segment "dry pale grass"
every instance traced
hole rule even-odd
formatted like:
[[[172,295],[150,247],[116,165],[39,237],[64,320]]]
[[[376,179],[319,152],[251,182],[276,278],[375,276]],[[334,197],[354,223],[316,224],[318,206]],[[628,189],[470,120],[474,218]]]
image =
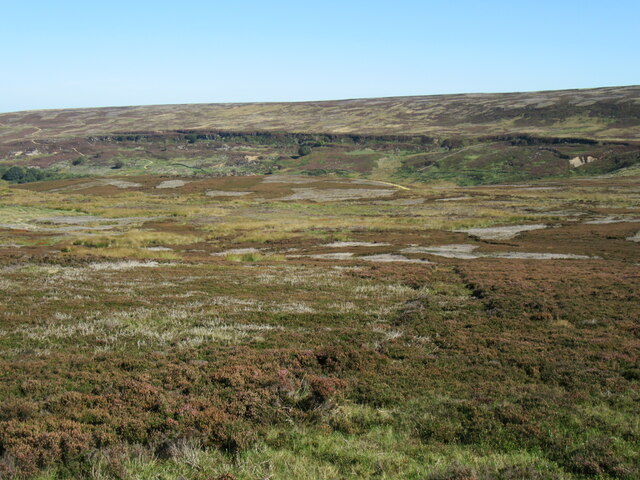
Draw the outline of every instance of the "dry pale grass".
[[[136,259],[175,260],[180,260],[181,256],[175,253],[166,251],[158,251],[139,248],[116,247],[110,248],[95,248],[80,246],[71,246],[64,249],[65,253],[70,256],[74,256],[78,255],[85,256],[89,256],[94,255],[104,257],[127,259],[133,258]]]
[[[514,132],[514,120],[518,119],[517,132],[543,136],[574,135],[579,134],[601,139],[633,138],[636,133],[637,123],[627,127],[613,127],[615,119],[624,119],[623,112],[632,112],[638,93],[638,86],[628,86],[580,90],[515,93],[421,96],[314,102],[174,105],[34,111],[0,114],[0,123],[12,126],[3,129],[1,138],[21,138],[21,131],[37,132],[35,138],[63,138],[72,135],[84,137],[112,132],[157,131],[188,129],[231,131],[323,132],[386,135],[420,134],[442,138],[463,136],[494,135]],[[528,107],[540,114],[554,116],[559,108],[565,113],[555,123],[541,125],[538,121],[528,122],[522,116]],[[611,103],[613,97],[618,107],[612,119],[612,108],[598,109],[594,106]]]
[[[74,245],[79,245],[96,248],[139,248],[154,247],[170,245],[186,245],[196,243],[202,240],[201,236],[178,234],[170,232],[161,232],[132,229],[120,235],[108,235],[81,237],[74,241]]]

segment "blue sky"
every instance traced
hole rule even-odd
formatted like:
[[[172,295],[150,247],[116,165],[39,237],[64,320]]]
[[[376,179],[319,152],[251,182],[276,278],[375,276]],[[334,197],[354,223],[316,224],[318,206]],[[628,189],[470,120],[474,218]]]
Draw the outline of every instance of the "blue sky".
[[[92,106],[255,101],[288,101],[469,92],[499,92],[640,84],[640,4],[637,0],[475,1],[281,1],[94,1],[0,1],[0,111]]]

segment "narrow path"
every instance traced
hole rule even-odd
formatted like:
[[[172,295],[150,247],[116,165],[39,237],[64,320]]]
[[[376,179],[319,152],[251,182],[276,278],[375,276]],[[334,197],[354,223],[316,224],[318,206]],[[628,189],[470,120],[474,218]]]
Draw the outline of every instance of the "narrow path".
[[[379,183],[388,185],[393,186],[400,189],[405,190],[412,190],[408,187],[407,187],[397,184],[389,182],[384,181],[374,180]]]
[[[28,135],[30,137],[32,137],[38,134],[42,131],[42,129],[36,126],[33,126],[31,127],[36,129],[36,131]]]

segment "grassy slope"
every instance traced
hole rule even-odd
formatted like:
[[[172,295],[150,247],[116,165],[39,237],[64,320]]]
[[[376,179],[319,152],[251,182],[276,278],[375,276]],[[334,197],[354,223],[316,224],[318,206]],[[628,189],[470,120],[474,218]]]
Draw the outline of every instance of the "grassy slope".
[[[391,181],[450,181],[467,184],[525,181],[542,177],[608,173],[640,162],[640,87],[626,87],[548,92],[428,96],[297,103],[181,105],[20,112],[0,115],[0,175],[12,165],[46,168],[46,173],[54,177],[152,174],[171,175],[242,175],[274,172],[318,175],[330,173]],[[579,155],[598,158],[594,164],[573,169],[568,160]],[[312,148],[312,153],[301,158],[297,155],[300,144]],[[233,131],[262,132],[250,135],[227,133]]]
[[[523,93],[449,95],[314,102],[178,105],[78,109],[17,112],[0,115],[0,141],[86,136],[116,132],[190,130],[266,131],[400,135],[421,134],[440,137],[455,136],[479,136],[516,132],[547,136],[585,136],[602,139],[640,139],[637,122],[640,115],[640,86]]]

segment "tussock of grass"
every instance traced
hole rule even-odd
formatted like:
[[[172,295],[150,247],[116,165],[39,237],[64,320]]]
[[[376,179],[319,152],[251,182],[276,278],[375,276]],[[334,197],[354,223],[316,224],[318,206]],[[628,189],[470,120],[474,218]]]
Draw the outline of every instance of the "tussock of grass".
[[[69,247],[65,248],[65,253],[69,255],[93,255],[105,257],[127,259],[125,258],[142,259],[176,260],[181,259],[180,255],[170,252],[149,250],[131,247],[122,247],[100,246],[95,247],[81,246]]]
[[[372,479],[376,478],[418,480],[446,480],[466,478],[517,480],[515,479],[560,480],[567,478],[557,466],[535,454],[517,451],[500,454],[494,454],[469,448],[455,446],[428,448],[415,443],[408,434],[382,426],[384,419],[374,418],[372,424],[367,424],[366,434],[362,436],[339,432],[328,432],[321,428],[307,427],[288,430],[273,429],[265,440],[254,448],[237,456],[230,456],[204,448],[199,442],[179,440],[174,443],[172,458],[165,460],[159,459],[143,448],[135,447],[118,451],[103,449],[90,460],[91,479],[112,478],[114,468],[118,468],[125,478],[171,480],[178,478],[224,478],[227,474],[239,479],[271,478],[275,480],[294,478],[302,480],[341,480],[345,478]],[[51,480],[55,478],[55,471],[38,476],[36,480]]]
[[[0,204],[0,223],[19,224],[23,224],[40,218],[64,215],[69,215],[69,209],[50,208],[38,206],[22,205],[7,205]],[[4,203],[6,199],[2,198],[0,200]]]
[[[161,246],[172,245],[182,245],[196,243],[201,239],[191,235],[183,235],[166,232],[157,232],[137,230],[131,230],[121,235],[113,235],[93,236],[80,238],[74,241],[73,244],[92,248],[126,248],[133,249],[137,248]]]
[[[229,254],[224,257],[226,260],[234,262],[274,262],[285,261],[286,257],[283,255],[265,255],[257,253],[246,253],[244,254]]]
[[[264,232],[256,231],[252,231],[247,233],[242,234],[235,238],[235,241],[239,242],[256,243],[268,243],[299,238],[303,237],[303,233],[290,232],[268,231]]]

